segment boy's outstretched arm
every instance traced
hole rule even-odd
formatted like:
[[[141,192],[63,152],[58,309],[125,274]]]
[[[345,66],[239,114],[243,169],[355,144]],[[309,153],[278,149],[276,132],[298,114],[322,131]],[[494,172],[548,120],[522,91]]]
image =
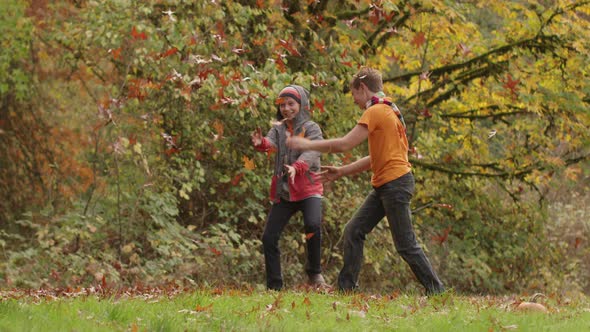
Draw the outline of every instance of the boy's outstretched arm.
[[[371,157],[367,156],[349,164],[342,166],[321,166],[322,171],[318,173],[319,175],[319,180],[323,183],[333,181],[339,178],[344,176],[353,175],[370,169],[370,158]]]
[[[312,141],[305,138],[294,136],[287,139],[287,146],[292,149],[299,150],[313,150],[325,153],[345,152],[355,147],[368,138],[368,129],[363,125],[356,125],[350,132],[343,137],[333,139],[321,140],[316,140]]]

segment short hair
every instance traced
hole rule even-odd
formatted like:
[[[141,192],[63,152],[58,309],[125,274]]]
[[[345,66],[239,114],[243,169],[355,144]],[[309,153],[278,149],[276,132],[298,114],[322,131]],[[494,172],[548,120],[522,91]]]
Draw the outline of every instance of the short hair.
[[[350,85],[351,88],[358,89],[360,86],[361,82],[367,86],[370,91],[374,92],[378,92],[383,90],[383,85],[382,74],[378,70],[368,67],[361,67],[359,71],[354,75]]]

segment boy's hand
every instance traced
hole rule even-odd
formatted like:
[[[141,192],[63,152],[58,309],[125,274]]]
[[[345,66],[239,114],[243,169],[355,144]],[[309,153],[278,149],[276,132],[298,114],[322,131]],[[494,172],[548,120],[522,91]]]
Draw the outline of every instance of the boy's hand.
[[[341,167],[333,166],[321,166],[322,171],[317,173],[319,176],[319,181],[323,183],[333,181],[343,176],[343,175],[341,171]]]
[[[286,169],[290,179],[291,183],[294,183],[294,179],[296,174],[296,168],[290,165],[286,165],[286,164],[284,165]]]
[[[308,144],[309,140],[305,138],[297,136],[293,136],[288,138],[286,143],[287,145],[290,149],[299,150],[307,150],[308,148]]]
[[[263,137],[262,134],[261,129],[259,126],[251,135],[251,140],[253,145],[256,146],[258,146],[263,143],[262,142]]]

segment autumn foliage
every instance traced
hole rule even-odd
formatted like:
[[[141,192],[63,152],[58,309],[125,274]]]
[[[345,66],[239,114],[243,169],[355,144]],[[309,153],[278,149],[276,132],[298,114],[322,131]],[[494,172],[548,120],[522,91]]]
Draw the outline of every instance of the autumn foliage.
[[[413,202],[414,220],[421,240],[445,282],[464,292],[501,292],[568,285],[588,292],[588,275],[571,276],[570,259],[590,269],[587,222],[578,218],[554,229],[547,210],[560,194],[583,190],[588,183],[590,82],[588,53],[589,1],[519,1],[490,3],[430,1],[196,1],[86,2],[9,0],[1,25],[10,29],[3,39],[1,95],[0,134],[2,165],[0,172],[0,246],[7,260],[0,264],[4,284],[84,286],[104,280],[128,284],[169,282],[254,284],[263,281],[260,239],[266,216],[272,156],[254,153],[248,137],[255,128],[268,126],[276,111],[275,96],[285,84],[296,83],[311,90],[312,115],[327,137],[341,136],[353,127],[360,114],[347,93],[350,78],[362,64],[382,70],[386,89],[405,115],[417,188]],[[323,226],[325,230],[323,266],[333,281],[341,264],[340,234],[343,226],[367,193],[368,173],[327,185]],[[407,288],[412,274],[402,267],[383,222],[367,240],[364,286],[380,289]],[[303,271],[305,234],[300,220],[294,219],[285,231],[283,256],[287,277],[294,282]],[[347,154],[323,156],[323,164],[349,163],[366,154],[366,146]],[[584,230],[573,238],[568,229]]]

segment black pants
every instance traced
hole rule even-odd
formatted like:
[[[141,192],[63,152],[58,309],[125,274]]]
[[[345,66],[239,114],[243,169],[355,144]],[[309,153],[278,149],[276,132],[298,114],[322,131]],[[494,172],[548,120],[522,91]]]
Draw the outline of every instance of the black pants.
[[[350,290],[358,287],[358,279],[363,260],[363,251],[365,238],[385,216],[388,221],[390,230],[396,250],[408,264],[420,283],[425,287],[427,294],[435,294],[444,291],[444,287],[416,239],[411,220],[410,200],[413,194],[415,186],[413,174],[409,173],[399,178],[374,189],[367,197],[365,201],[345,227],[343,236],[344,258],[344,265],[340,272],[338,281],[340,290]]]
[[[282,231],[292,216],[298,211],[303,212],[304,228],[307,238],[306,242],[307,248],[307,260],[306,271],[308,275],[321,273],[321,224],[322,207],[321,198],[317,197],[312,197],[296,202],[282,201],[272,205],[262,239],[265,258],[265,262],[267,286],[270,289],[280,290],[283,286],[280,258],[279,241]]]

